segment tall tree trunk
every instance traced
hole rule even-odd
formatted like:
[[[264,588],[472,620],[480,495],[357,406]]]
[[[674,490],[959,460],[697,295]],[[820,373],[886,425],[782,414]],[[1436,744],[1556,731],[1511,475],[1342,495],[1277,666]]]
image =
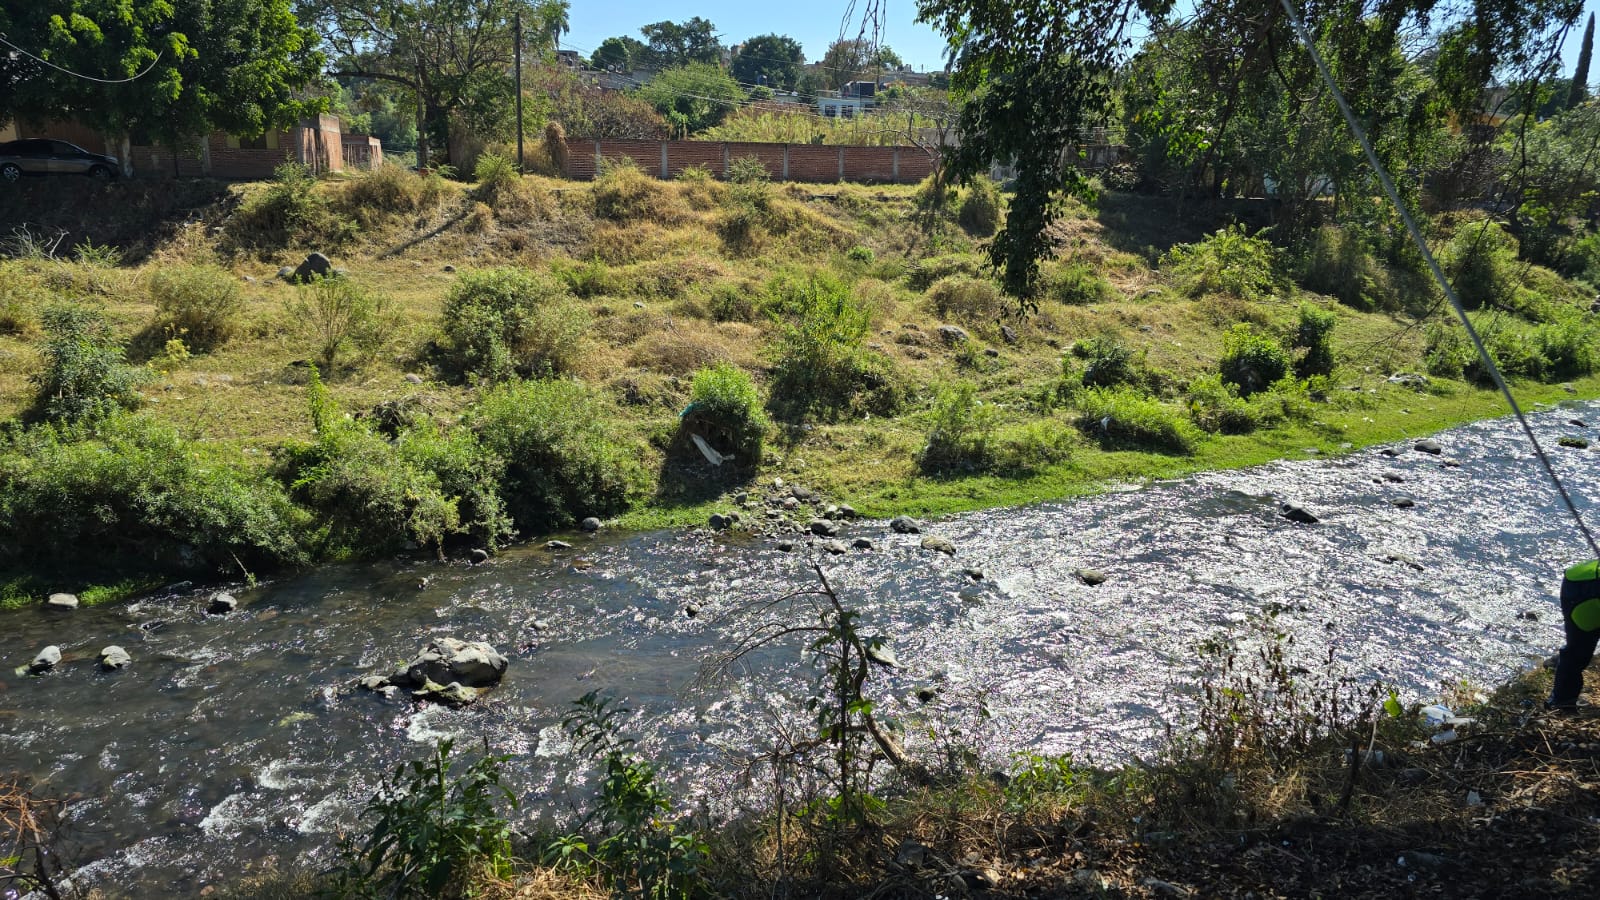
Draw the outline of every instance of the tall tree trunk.
[[[1592,12],[1588,18],[1575,71],[1569,91],[1566,104],[1568,109],[1575,108],[1587,99],[1587,87],[1594,42],[1595,16]]]

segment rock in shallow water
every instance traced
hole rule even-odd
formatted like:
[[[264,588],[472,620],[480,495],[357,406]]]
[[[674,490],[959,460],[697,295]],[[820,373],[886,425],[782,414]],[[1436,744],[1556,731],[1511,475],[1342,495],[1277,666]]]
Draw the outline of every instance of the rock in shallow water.
[[[234,612],[238,605],[238,600],[231,594],[224,592],[219,592],[211,597],[207,611],[210,615],[225,615]]]
[[[1431,440],[1418,441],[1413,447],[1417,451],[1434,455],[1440,455],[1443,451],[1442,445],[1435,441]]]
[[[391,686],[407,689],[416,697],[456,705],[465,705],[474,702],[502,679],[509,660],[485,642],[471,642],[449,637],[432,640],[413,661],[387,678],[372,676],[361,679],[359,683],[364,689],[381,691]]]
[[[901,515],[893,518],[890,522],[890,529],[896,533],[907,534],[915,534],[920,533],[922,525],[920,521],[908,516]]]
[[[67,610],[76,609],[79,604],[79,600],[77,596],[69,593],[55,593],[50,595],[46,601],[47,608],[55,610]]]
[[[1304,524],[1316,524],[1321,520],[1299,503],[1292,501],[1287,501],[1280,505],[1280,512],[1281,516],[1291,521]]]
[[[1083,583],[1090,586],[1097,586],[1104,583],[1107,579],[1107,575],[1099,570],[1088,568],[1081,568],[1075,571],[1076,577]]]
[[[937,551],[951,555],[955,553],[956,549],[953,543],[947,539],[933,535],[923,536],[920,545],[922,549]]]
[[[99,664],[102,669],[108,671],[121,669],[132,663],[131,655],[122,647],[115,645],[111,645],[102,649],[99,658]]]

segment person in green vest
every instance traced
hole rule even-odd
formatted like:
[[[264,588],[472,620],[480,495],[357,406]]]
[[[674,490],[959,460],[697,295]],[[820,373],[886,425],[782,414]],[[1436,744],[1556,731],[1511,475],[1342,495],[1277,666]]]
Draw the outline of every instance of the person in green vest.
[[[1545,705],[1548,710],[1572,713],[1577,711],[1584,671],[1594,657],[1600,637],[1600,559],[1571,566],[1564,574],[1560,595],[1566,643],[1558,655],[1551,695]]]

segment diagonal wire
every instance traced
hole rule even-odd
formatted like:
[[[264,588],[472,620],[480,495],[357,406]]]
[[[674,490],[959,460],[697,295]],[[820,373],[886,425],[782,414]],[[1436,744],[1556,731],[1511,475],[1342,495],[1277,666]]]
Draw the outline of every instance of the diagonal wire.
[[[0,43],[25,57],[49,68],[73,77],[87,81],[104,84],[122,84],[134,81],[149,73],[160,60],[165,51],[158,52],[156,58],[150,62],[145,69],[130,77],[119,79],[107,79],[83,74],[61,67],[26,50],[9,41],[4,34],[0,34]]]
[[[1600,558],[1600,548],[1571,496],[1534,433],[1523,411],[1467,315],[1461,302],[1426,243],[1408,207],[1403,201],[1387,171],[1378,158],[1371,143],[1334,79],[1301,17],[1288,0],[1279,0],[1300,40],[1307,50],[1390,200],[1395,206],[1412,239],[1463,325],[1477,352],[1514,414],[1547,474],[1595,557]]]

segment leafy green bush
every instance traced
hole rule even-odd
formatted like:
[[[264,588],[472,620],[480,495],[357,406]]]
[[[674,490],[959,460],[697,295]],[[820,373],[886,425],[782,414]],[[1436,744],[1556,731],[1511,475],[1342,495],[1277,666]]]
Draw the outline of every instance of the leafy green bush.
[[[734,184],[749,184],[766,182],[770,180],[770,175],[765,165],[759,157],[751,155],[731,160],[728,167],[727,180]]]
[[[1473,316],[1481,339],[1503,375],[1509,378],[1531,378],[1549,380],[1577,377],[1594,372],[1600,364],[1600,350],[1596,349],[1600,334],[1594,326],[1577,317],[1529,328],[1501,315]],[[1462,329],[1453,322],[1434,322],[1429,325],[1425,337],[1425,359],[1428,373],[1442,377],[1460,377],[1483,386],[1492,386],[1492,378]]]
[[[1111,336],[1102,335],[1076,342],[1071,349],[1071,355],[1085,363],[1081,373],[1076,372],[1069,360],[1063,360],[1063,377],[1076,377],[1083,387],[1112,387],[1123,385],[1142,387],[1149,377],[1144,362],[1145,354],[1143,350],[1136,352]]]
[[[1183,416],[1160,402],[1125,388],[1101,389],[1085,389],[1077,398],[1079,411],[1078,426],[1085,434],[1097,440],[1107,449],[1144,450],[1167,454],[1188,455],[1194,451],[1198,438],[1195,427]]]
[[[407,543],[440,549],[449,537],[471,530],[462,523],[458,498],[448,495],[436,473],[420,465],[366,423],[342,414],[313,370],[309,397],[316,441],[285,447],[277,465],[296,498],[318,512],[324,554],[335,558],[364,556],[402,549]]]
[[[1593,373],[1600,358],[1600,330],[1593,325],[1575,317],[1566,320],[1537,326],[1534,333],[1534,342],[1543,363],[1541,375],[1549,380],[1577,377]]]
[[[1268,388],[1289,373],[1291,364],[1289,353],[1272,337],[1259,331],[1247,322],[1234,325],[1224,336],[1222,356],[1218,364],[1223,380],[1236,387],[1243,398]]]
[[[550,278],[518,267],[502,267],[465,273],[447,295],[441,316],[446,364],[467,376],[498,382],[517,375],[539,377],[567,372],[579,351],[579,343],[589,324],[588,311],[574,303],[562,285]]]
[[[1190,417],[1201,430],[1212,433],[1241,434],[1253,431],[1261,424],[1257,412],[1250,402],[1239,396],[1237,388],[1223,381],[1220,375],[1212,374],[1195,378],[1184,395]]]
[[[1248,235],[1241,226],[1220,229],[1196,243],[1175,245],[1161,257],[1160,265],[1182,292],[1192,297],[1215,293],[1227,294],[1246,301],[1261,301],[1273,295],[1277,287],[1276,267],[1278,251],[1265,239]]]
[[[510,757],[485,754],[459,771],[451,759],[453,740],[441,740],[429,761],[416,760],[399,765],[368,801],[362,816],[372,822],[359,847],[344,847],[344,865],[334,873],[329,886],[331,895],[346,900],[371,897],[422,898],[469,896],[472,882],[484,876],[506,879],[513,872],[512,831],[503,808],[514,811],[517,807],[515,793],[501,783],[501,767]]]
[[[372,291],[345,277],[340,276],[314,280],[309,284],[300,287],[287,306],[294,329],[314,346],[320,367],[331,375],[339,357],[352,351],[369,357],[388,342],[398,324],[392,301],[387,295]]]
[[[1301,351],[1293,366],[1295,374],[1301,378],[1308,378],[1314,375],[1327,375],[1332,373],[1335,363],[1332,339],[1332,332],[1336,324],[1336,317],[1333,312],[1321,309],[1311,304],[1301,304],[1298,313],[1298,322],[1293,340],[1294,349]]]
[[[1046,297],[1066,305],[1084,305],[1101,302],[1106,302],[1116,299],[1116,292],[1109,282],[1085,262],[1072,262],[1049,269],[1044,276],[1043,292]]]
[[[708,847],[699,835],[672,822],[673,798],[658,781],[654,765],[633,751],[633,740],[621,737],[618,719],[628,710],[592,691],[575,702],[577,709],[563,720],[563,727],[579,751],[603,771],[594,816],[587,822],[593,834],[572,833],[557,839],[546,848],[543,862],[560,868],[600,874],[611,886],[614,897],[647,900],[688,900],[708,894],[699,868],[708,856]]]
[[[1490,306],[1510,308],[1514,305],[1519,284],[1516,239],[1495,222],[1483,220],[1459,224],[1440,256],[1441,266],[1463,305],[1469,310]]]
[[[1044,418],[1000,430],[992,441],[994,461],[990,469],[1015,477],[1025,477],[1047,467],[1067,461],[1071,456],[1077,442],[1076,432],[1056,418]]]
[[[177,265],[155,268],[149,277],[148,289],[156,308],[155,324],[170,336],[181,338],[191,351],[206,352],[226,342],[236,330],[245,304],[237,281],[227,270],[211,265]]]
[[[1455,323],[1448,320],[1436,319],[1428,324],[1425,333],[1424,364],[1428,373],[1437,377],[1458,378],[1463,376],[1466,366],[1475,359],[1475,353],[1463,330]]]
[[[646,479],[637,448],[628,446],[612,433],[600,404],[582,385],[560,380],[512,383],[492,390],[466,417],[484,447],[507,463],[503,494],[514,521],[527,532],[564,525],[590,515],[603,516],[623,511],[642,493]]]
[[[759,392],[747,373],[729,363],[720,363],[708,368],[702,368],[694,374],[689,409],[680,421],[680,428],[689,423],[691,410],[697,425],[708,425],[717,431],[717,446],[731,446],[735,462],[743,469],[759,464],[768,421],[762,408]]]
[[[290,247],[316,247],[324,249],[341,245],[355,235],[355,224],[334,211],[326,197],[316,191],[316,178],[306,166],[291,161],[277,167],[272,181],[262,190],[250,196],[226,222],[224,228],[229,241],[238,247],[263,250]]]
[[[980,273],[983,262],[974,256],[963,254],[950,254],[915,261],[908,267],[906,275],[909,286],[916,291],[925,291],[939,280],[956,275],[975,277]]]
[[[861,343],[870,326],[870,313],[843,283],[820,274],[807,280],[778,279],[769,290],[768,308],[779,326],[779,338],[775,350],[770,406],[781,418],[800,418],[812,413],[828,417],[868,413],[882,415],[892,413],[902,401],[902,391],[886,358],[862,350]]]
[[[497,153],[487,152],[479,156],[474,168],[474,179],[477,184],[477,194],[479,199],[493,206],[517,188],[520,178],[515,161]]]
[[[596,257],[586,261],[559,259],[552,262],[551,273],[563,282],[574,295],[583,299],[621,294],[620,280],[605,262]]]
[[[876,254],[871,248],[863,245],[858,244],[849,248],[846,252],[845,256],[849,261],[864,264],[872,264],[876,259]]]
[[[988,237],[995,233],[1000,224],[1002,205],[998,185],[985,175],[977,175],[965,191],[957,215],[957,222],[965,232],[976,237]]]
[[[927,296],[937,314],[941,319],[962,321],[968,323],[988,323],[993,321],[1003,312],[999,288],[990,280],[957,275],[944,278],[935,283],[928,291]]]
[[[221,463],[171,429],[130,413],[117,413],[91,423],[37,426],[0,432],[0,568],[62,564],[240,576],[241,565],[251,571],[303,564],[309,560],[296,535],[306,520],[275,482],[254,471]]]
[[[85,421],[137,406],[140,399],[134,389],[141,379],[141,371],[125,364],[124,353],[101,312],[95,308],[74,304],[56,304],[45,308],[42,315],[42,326],[46,334],[44,350],[45,370],[31,377],[37,389],[31,417],[61,422]]]
[[[991,443],[996,424],[994,410],[976,399],[976,387],[969,382],[963,382],[941,392],[934,405],[933,417],[926,443],[916,458],[919,470],[926,474],[986,471],[994,461]]]
[[[1369,310],[1377,306],[1383,297],[1381,268],[1359,236],[1346,228],[1332,224],[1321,226],[1310,233],[1295,254],[1295,275],[1300,284],[1308,290],[1333,297],[1345,304],[1358,309]]]

